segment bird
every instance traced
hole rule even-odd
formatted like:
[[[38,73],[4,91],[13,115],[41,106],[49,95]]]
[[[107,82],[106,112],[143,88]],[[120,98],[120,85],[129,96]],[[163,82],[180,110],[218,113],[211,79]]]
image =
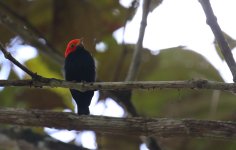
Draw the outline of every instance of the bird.
[[[83,39],[72,39],[67,45],[64,56],[65,56],[64,69],[65,75],[65,79],[66,81],[79,82],[95,82],[96,71],[95,68],[95,63],[93,58],[91,54],[85,48],[83,44]],[[94,91],[90,90],[91,91],[84,91],[84,92],[73,89],[69,89],[72,96],[76,103],[78,111],[77,110],[78,115],[88,115],[90,114],[89,107],[92,98],[94,94]]]

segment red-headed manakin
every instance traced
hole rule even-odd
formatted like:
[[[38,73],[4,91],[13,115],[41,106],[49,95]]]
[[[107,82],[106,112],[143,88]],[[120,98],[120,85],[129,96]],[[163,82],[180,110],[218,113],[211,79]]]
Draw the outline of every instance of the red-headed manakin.
[[[67,81],[84,82],[94,82],[95,80],[95,73],[96,75],[95,69],[95,65],[94,60],[90,53],[84,48],[83,43],[81,39],[74,39],[69,42],[66,49],[65,54],[65,63],[64,67],[65,73],[65,78]],[[77,105],[79,115],[88,115],[90,114],[89,107],[92,98],[94,94],[94,91],[89,91],[81,92],[77,90],[73,89],[70,89],[71,94]]]

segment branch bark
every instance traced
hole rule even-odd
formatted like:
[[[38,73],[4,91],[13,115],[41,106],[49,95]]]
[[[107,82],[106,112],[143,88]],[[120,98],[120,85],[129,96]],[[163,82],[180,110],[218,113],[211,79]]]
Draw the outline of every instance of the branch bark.
[[[144,0],[142,8],[143,8],[142,17],[139,33],[138,41],[134,50],[131,62],[125,81],[134,81],[137,76],[139,69],[141,61],[141,53],[143,41],[144,36],[147,23],[147,18],[149,11],[151,0]],[[138,114],[136,110],[131,101],[131,99],[132,91],[129,90],[125,92],[124,91],[125,95],[128,95],[126,99],[126,101],[123,101],[124,105],[125,105],[127,110],[133,115],[131,116],[138,116]],[[136,2],[132,3],[135,4],[135,3]]]
[[[19,86],[30,87],[37,87],[56,88],[60,87],[61,88],[65,88],[76,89],[81,91],[94,90],[129,90],[134,89],[145,90],[149,90],[158,89],[156,90],[165,89],[204,89],[215,90],[228,91],[235,92],[236,90],[236,84],[234,83],[228,83],[212,81],[204,80],[197,80],[175,81],[140,81],[118,82],[102,82],[84,83],[80,83],[70,82],[62,80],[51,78],[43,78],[40,80],[0,80],[0,86],[5,87]]]
[[[25,72],[33,78],[35,78],[37,75],[38,74],[34,73],[26,67],[20,63],[18,62],[20,61],[18,61],[8,52],[7,51],[4,47],[2,43],[0,41],[0,49],[3,53],[5,57],[5,58],[9,60]]]
[[[236,81],[236,64],[232,54],[229,46],[226,40],[218,23],[217,24],[217,19],[213,11],[209,0],[199,0],[199,2],[201,5],[205,13],[207,19],[207,23],[210,27],[215,37],[223,55],[230,69],[233,76],[233,79],[235,83]]]
[[[143,11],[141,23],[140,28],[138,41],[135,48],[132,59],[129,69],[126,79],[126,81],[131,81],[136,79],[137,75],[141,61],[141,51],[143,47],[143,40],[147,23],[147,18],[149,11],[151,0],[144,0],[143,3]]]
[[[98,133],[105,134],[116,134],[128,136],[138,136],[143,135],[148,136],[169,137],[204,137],[216,139],[236,139],[236,122],[226,121],[208,121],[204,120],[182,119],[153,118],[143,118],[139,117],[129,118],[116,118],[100,116],[79,116],[73,113],[58,112],[35,110],[18,109],[8,108],[0,108],[0,122],[6,124],[10,124],[27,126],[46,127],[52,127],[60,129],[77,130],[93,130]]]

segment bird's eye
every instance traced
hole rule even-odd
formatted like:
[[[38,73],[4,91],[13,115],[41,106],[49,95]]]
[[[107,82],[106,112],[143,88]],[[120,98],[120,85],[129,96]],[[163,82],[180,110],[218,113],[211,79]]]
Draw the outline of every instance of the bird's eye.
[[[72,44],[71,43],[70,48],[72,48],[76,45]]]

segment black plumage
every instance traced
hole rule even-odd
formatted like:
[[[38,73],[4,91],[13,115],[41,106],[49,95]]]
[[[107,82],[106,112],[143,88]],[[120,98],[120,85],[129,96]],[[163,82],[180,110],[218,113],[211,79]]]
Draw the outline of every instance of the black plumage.
[[[94,60],[90,53],[81,45],[77,45],[74,51],[72,51],[66,56],[65,60],[65,64],[64,68],[65,72],[65,78],[67,81],[84,82],[94,82],[95,80],[95,67]],[[92,98],[94,94],[94,91],[89,91],[81,92],[77,90],[71,89],[70,90],[71,94],[77,105],[78,109],[78,114],[81,115],[87,115],[90,113],[89,108],[90,103]]]

